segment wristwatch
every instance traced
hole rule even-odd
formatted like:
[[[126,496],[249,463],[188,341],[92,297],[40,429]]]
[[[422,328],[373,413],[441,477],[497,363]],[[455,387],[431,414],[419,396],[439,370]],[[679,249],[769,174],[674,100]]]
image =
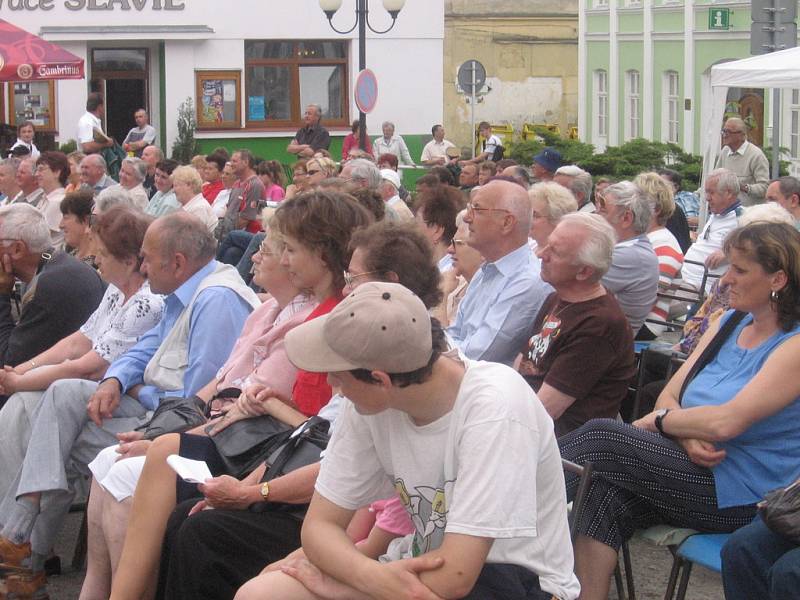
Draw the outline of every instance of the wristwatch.
[[[655,424],[656,427],[662,436],[669,438],[673,437],[665,432],[663,428],[663,421],[666,416],[670,411],[672,409],[665,409],[667,408],[656,411]]]
[[[269,482],[266,481],[261,484],[260,488],[260,492],[263,501],[268,501],[269,491]]]

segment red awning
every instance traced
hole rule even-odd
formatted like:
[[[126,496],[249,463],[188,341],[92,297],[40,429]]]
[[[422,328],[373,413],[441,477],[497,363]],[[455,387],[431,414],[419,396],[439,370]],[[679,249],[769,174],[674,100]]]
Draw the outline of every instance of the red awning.
[[[0,81],[27,81],[61,79],[84,79],[84,60],[61,48],[21,29],[0,18]]]

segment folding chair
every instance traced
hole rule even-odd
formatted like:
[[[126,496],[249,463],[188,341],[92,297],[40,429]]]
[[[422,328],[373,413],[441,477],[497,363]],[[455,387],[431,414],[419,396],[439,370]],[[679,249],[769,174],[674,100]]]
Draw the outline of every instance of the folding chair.
[[[685,600],[687,588],[693,565],[699,564],[717,573],[721,572],[721,551],[730,534],[697,534],[689,537],[678,547],[673,564],[665,600],[673,600],[674,586],[680,572],[680,581],[678,585],[676,600]]]

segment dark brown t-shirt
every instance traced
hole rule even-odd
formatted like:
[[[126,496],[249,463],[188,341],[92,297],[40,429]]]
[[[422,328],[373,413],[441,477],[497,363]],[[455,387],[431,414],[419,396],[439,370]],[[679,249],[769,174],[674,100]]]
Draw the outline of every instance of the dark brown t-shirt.
[[[554,292],[546,300],[536,318],[534,325],[535,333],[523,350],[523,359],[520,365],[520,372],[537,393],[544,382],[557,390],[576,399],[555,422],[556,435],[561,436],[593,418],[616,417],[621,403],[627,392],[629,383],[635,372],[634,346],[630,327],[615,298],[609,293],[594,299],[577,303],[561,302]]]

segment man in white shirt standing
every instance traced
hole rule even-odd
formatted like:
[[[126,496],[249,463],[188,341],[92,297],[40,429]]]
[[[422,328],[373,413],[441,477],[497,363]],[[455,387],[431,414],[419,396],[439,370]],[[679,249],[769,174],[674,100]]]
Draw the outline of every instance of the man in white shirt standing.
[[[717,160],[716,167],[728,169],[737,175],[739,184],[738,198],[742,205],[747,206],[764,202],[767,188],[769,184],[769,165],[766,157],[761,149],[747,140],[747,126],[741,118],[732,117],[727,120],[721,132],[724,145]]]
[[[487,160],[494,160],[495,151],[498,147],[502,147],[502,142],[498,136],[493,134],[491,125],[488,122],[484,121],[479,124],[479,133],[484,139],[482,148],[482,152],[471,159],[460,161],[460,165],[473,164],[478,164]]]
[[[579,594],[567,524],[564,479],[552,422],[533,391],[512,368],[495,363],[474,361],[444,353],[447,343],[438,322],[432,322],[422,301],[397,283],[362,283],[329,314],[302,325],[285,336],[287,355],[298,368],[325,373],[350,401],[344,406],[322,465],[301,535],[307,560],[293,563],[331,576],[341,587],[337,598],[506,598],[510,600],[575,599]],[[363,555],[344,531],[356,509],[397,493],[414,525],[409,558],[382,563]],[[284,572],[268,573],[248,582],[237,592],[237,600],[259,599],[268,588],[272,599],[306,597],[301,569],[291,568],[300,581],[289,580]]]
[[[123,148],[126,152],[133,152],[134,156],[140,158],[142,157],[142,151],[149,145],[155,144],[156,136],[156,131],[154,127],[149,124],[149,117],[147,112],[141,107],[134,115],[136,126],[129,131],[122,144]]]
[[[12,151],[16,148],[23,146],[29,150],[30,157],[35,160],[39,158],[40,152],[33,141],[35,133],[34,124],[30,121],[24,121],[17,126],[17,139],[13,146],[8,150]]]
[[[438,124],[433,126],[432,131],[433,139],[424,146],[421,156],[422,165],[429,166],[445,165],[449,160],[447,156],[447,150],[456,146],[451,142],[444,139],[445,131],[442,125]]]
[[[86,154],[100,153],[104,148],[112,147],[114,143],[110,138],[107,142],[101,142],[95,141],[95,129],[103,134],[102,123],[102,119],[104,115],[104,101],[102,95],[97,92],[93,92],[88,95],[86,106],[86,111],[83,116],[79,119],[77,131],[77,141],[81,150]]]

